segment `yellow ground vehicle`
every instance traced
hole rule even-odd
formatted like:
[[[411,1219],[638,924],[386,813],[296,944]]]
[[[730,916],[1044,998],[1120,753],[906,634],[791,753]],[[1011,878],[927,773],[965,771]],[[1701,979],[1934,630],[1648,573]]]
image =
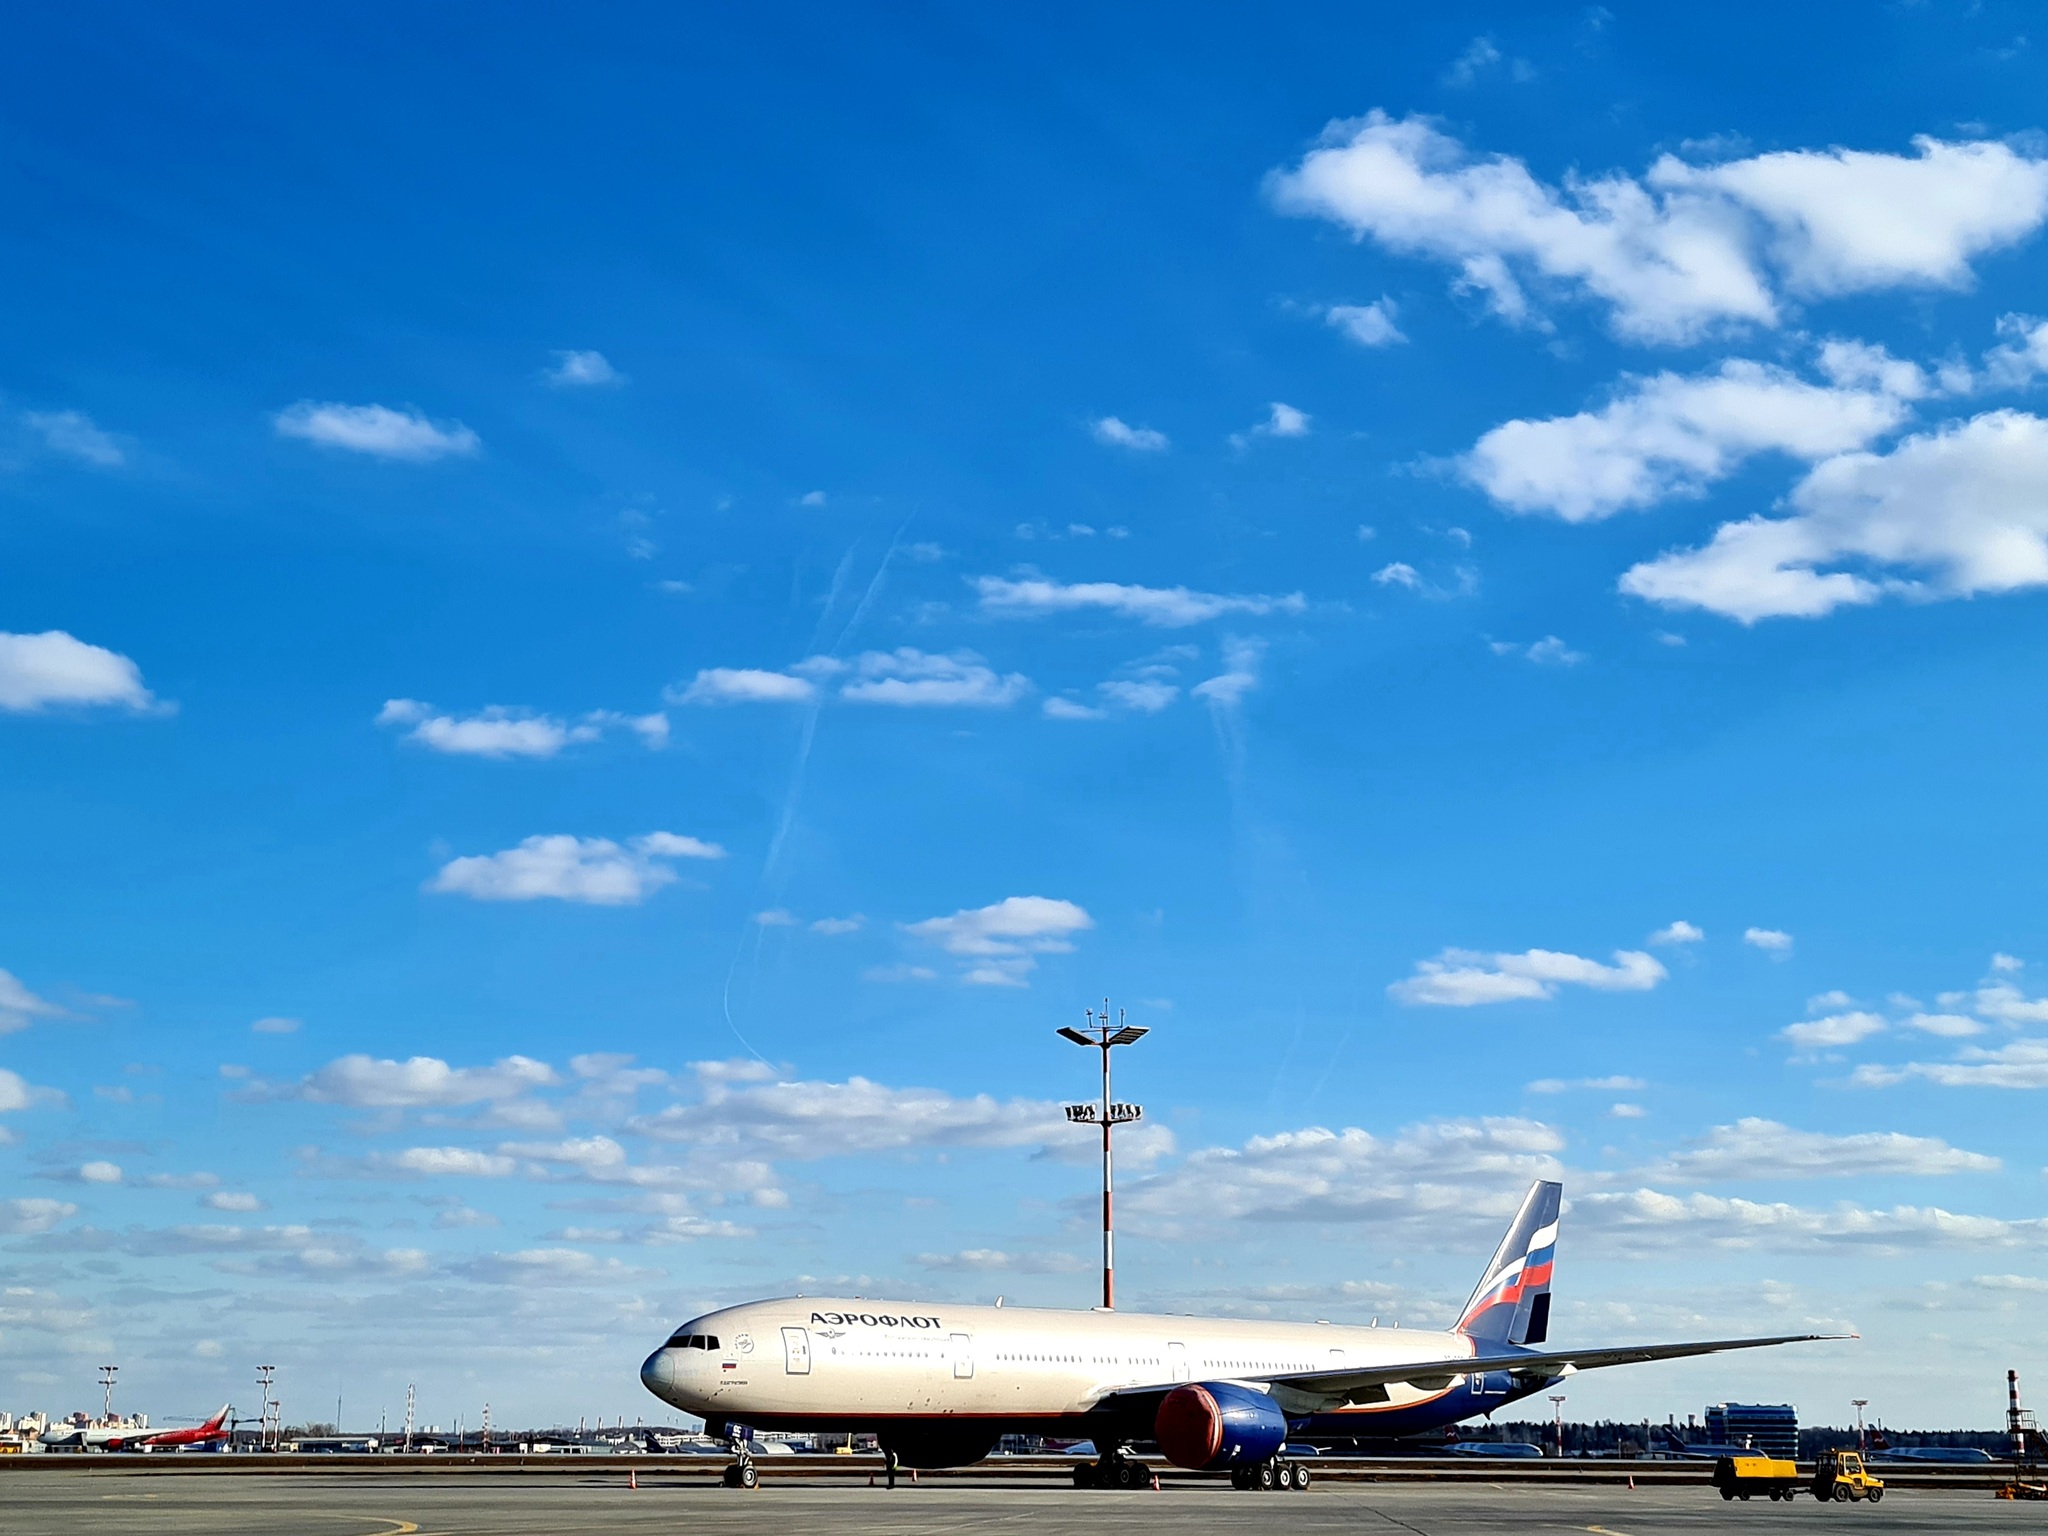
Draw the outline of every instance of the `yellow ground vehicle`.
[[[1824,1451],[1818,1455],[1811,1490],[1817,1500],[1843,1502],[1855,1500],[1881,1501],[1885,1485],[1865,1469],[1860,1452],[1837,1449]]]
[[[1798,1485],[1798,1470],[1794,1463],[1757,1454],[1722,1456],[1716,1463],[1713,1482],[1725,1500],[1746,1499],[1760,1493],[1773,1500],[1794,1498]]]

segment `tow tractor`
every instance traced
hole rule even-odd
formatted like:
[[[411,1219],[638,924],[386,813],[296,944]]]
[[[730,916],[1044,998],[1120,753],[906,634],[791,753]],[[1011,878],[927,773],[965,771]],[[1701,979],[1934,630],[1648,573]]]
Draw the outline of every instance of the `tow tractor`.
[[[1881,1501],[1884,1491],[1884,1483],[1868,1472],[1858,1451],[1843,1449],[1833,1449],[1819,1452],[1811,1487],[1814,1497],[1821,1501],[1848,1502],[1854,1500]]]

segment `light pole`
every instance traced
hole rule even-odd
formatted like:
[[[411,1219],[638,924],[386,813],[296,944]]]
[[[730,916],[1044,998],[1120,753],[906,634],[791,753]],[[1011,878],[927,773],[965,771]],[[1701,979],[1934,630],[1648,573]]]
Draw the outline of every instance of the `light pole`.
[[[1114,1307],[1113,1264],[1113,1177],[1112,1132],[1114,1125],[1138,1121],[1143,1113],[1140,1105],[1116,1102],[1112,1099],[1110,1053],[1114,1047],[1132,1044],[1150,1031],[1144,1027],[1127,1025],[1121,1010],[1113,1022],[1107,999],[1101,1012],[1088,1010],[1083,1028],[1061,1027],[1056,1033],[1079,1045],[1101,1050],[1102,1086],[1100,1104],[1070,1104],[1064,1108],[1069,1121],[1079,1124],[1100,1124],[1102,1141],[1103,1239],[1103,1310]]]
[[[114,1421],[111,1410],[111,1395],[119,1368],[117,1365],[108,1364],[98,1367],[100,1382],[104,1389],[103,1402],[103,1423],[110,1424]]]
[[[1864,1410],[1870,1400],[1864,1399],[1853,1399],[1852,1404],[1858,1411],[1857,1425],[1858,1429],[1858,1437],[1857,1444],[1859,1453],[1867,1453],[1867,1438],[1865,1424]]]
[[[1558,1458],[1562,1459],[1564,1455],[1562,1425],[1562,1406],[1567,1397],[1562,1394],[1549,1394],[1549,1400],[1554,1404],[1556,1450]]]

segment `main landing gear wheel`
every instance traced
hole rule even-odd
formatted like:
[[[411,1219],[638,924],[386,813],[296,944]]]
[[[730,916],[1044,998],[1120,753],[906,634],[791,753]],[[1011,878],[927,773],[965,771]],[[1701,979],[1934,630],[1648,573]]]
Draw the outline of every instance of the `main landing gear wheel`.
[[[729,1467],[724,1470],[722,1481],[724,1486],[733,1488],[754,1489],[758,1482],[758,1473],[750,1460]]]
[[[1276,1468],[1272,1462],[1260,1463],[1255,1470],[1253,1486],[1262,1491],[1271,1491],[1277,1486]]]
[[[1310,1482],[1310,1472],[1306,1465],[1296,1462],[1292,1467],[1292,1486],[1295,1491],[1306,1491]]]

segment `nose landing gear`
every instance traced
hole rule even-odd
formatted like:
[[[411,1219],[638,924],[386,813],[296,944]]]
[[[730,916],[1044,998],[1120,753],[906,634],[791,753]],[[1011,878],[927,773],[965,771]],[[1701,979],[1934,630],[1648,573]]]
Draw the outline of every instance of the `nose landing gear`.
[[[736,1460],[723,1471],[722,1479],[723,1487],[753,1489],[758,1485],[758,1475],[747,1441],[743,1438],[740,1427],[735,1424],[727,1424],[727,1447]]]

